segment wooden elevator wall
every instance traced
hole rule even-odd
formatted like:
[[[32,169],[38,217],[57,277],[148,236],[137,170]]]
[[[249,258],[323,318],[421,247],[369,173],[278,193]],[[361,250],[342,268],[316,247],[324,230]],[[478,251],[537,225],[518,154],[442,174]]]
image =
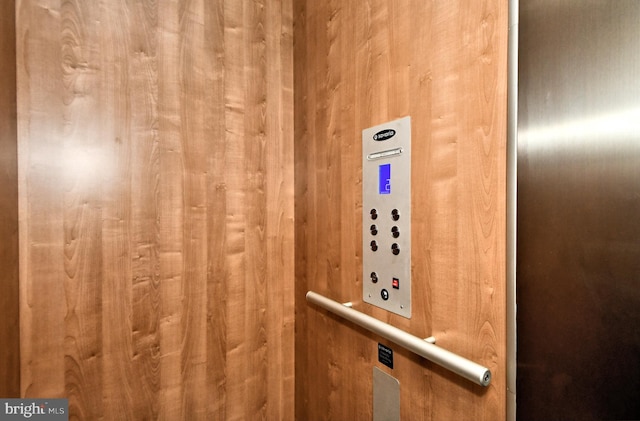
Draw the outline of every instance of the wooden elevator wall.
[[[19,294],[18,235],[18,188],[16,114],[16,102],[15,17],[15,3],[10,1],[0,2],[0,172],[0,312],[0,336],[2,343],[0,347],[0,397],[9,397],[16,398],[20,396],[20,387],[19,368],[20,364],[19,341],[19,309],[18,298]]]
[[[296,227],[296,419],[301,420],[370,420],[372,411],[372,367],[378,367],[399,380],[402,420],[499,420],[505,418],[506,385],[505,262],[505,188],[506,182],[507,0],[449,1],[394,0],[330,1],[301,0],[294,7]],[[408,115],[412,117],[412,318],[408,320],[362,303],[361,246],[361,131],[365,128]],[[468,382],[304,301],[307,290],[313,290],[340,302],[352,301],[357,309],[421,337],[436,336],[438,345],[491,368],[493,380],[487,389]],[[396,353],[393,371],[377,362],[377,341],[390,345]]]
[[[105,420],[149,419],[196,420],[292,419],[294,411],[294,362],[293,45],[292,2],[288,0],[225,1],[183,0],[143,1],[21,0],[17,2],[17,63],[20,220],[21,395],[25,397],[69,397],[70,419]]]

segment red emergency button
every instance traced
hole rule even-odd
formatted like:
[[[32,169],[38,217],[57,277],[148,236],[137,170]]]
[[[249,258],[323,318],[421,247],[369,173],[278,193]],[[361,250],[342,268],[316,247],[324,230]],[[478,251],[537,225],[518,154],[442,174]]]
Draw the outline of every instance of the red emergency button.
[[[397,278],[392,278],[392,287],[395,289],[399,289],[399,279]]]

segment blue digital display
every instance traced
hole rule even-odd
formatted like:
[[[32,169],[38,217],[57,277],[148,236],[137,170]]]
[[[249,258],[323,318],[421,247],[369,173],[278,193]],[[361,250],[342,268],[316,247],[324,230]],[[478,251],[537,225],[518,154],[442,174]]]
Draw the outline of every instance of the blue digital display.
[[[391,194],[391,179],[390,170],[391,164],[383,164],[379,166],[379,194]]]

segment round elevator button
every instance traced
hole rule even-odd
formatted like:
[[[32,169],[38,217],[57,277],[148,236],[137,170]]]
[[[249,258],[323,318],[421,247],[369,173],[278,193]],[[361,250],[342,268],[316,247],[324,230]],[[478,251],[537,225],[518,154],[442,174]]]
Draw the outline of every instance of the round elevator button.
[[[384,301],[385,299],[385,301],[389,299],[389,293],[386,289],[382,289],[381,292],[381,296]]]

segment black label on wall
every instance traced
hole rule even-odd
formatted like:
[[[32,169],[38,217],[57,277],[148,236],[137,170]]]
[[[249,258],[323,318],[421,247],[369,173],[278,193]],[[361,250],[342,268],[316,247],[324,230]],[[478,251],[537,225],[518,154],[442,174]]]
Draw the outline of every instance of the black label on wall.
[[[390,348],[382,344],[378,343],[378,358],[379,362],[383,364],[392,369],[393,369],[393,350]]]

